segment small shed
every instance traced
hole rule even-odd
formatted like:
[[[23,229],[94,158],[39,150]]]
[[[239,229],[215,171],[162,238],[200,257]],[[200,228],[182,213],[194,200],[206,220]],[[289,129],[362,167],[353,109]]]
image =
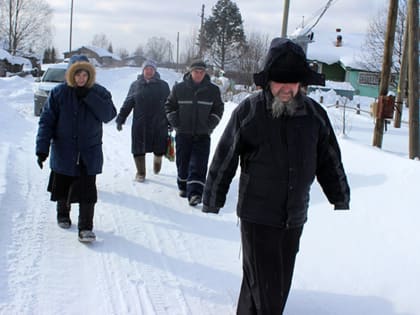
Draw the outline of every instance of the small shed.
[[[32,66],[31,61],[25,58],[17,56],[12,56],[10,53],[3,49],[0,49],[0,77],[4,77],[9,73],[20,73],[24,70],[31,70]]]

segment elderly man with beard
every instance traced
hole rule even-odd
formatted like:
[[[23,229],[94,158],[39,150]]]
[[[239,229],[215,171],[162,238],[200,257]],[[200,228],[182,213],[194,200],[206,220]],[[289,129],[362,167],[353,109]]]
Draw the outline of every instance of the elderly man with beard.
[[[241,102],[235,109],[217,146],[209,171],[204,191],[202,212],[218,213],[224,205],[230,184],[240,161],[241,167],[237,208],[237,214],[240,219],[243,254],[243,277],[237,309],[237,314],[243,315],[254,314],[282,314],[284,309],[291,285],[295,261],[304,224],[307,220],[310,187],[316,177],[329,201],[336,210],[349,210],[350,190],[341,160],[341,152],[326,112],[319,104],[301,92],[301,85],[324,84],[324,78],[309,67],[304,53],[300,46],[287,39],[275,38],[271,43],[265,62],[263,71],[254,75],[254,82],[262,89]]]

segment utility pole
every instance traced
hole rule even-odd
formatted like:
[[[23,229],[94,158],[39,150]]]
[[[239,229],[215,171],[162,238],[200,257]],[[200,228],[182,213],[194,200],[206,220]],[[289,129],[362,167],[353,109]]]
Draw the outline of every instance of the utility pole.
[[[71,4],[70,17],[70,25],[69,42],[69,52],[71,52],[72,48],[72,29],[73,13],[73,0],[71,0]]]
[[[282,28],[281,37],[287,37],[287,29],[288,23],[289,7],[290,1],[288,0],[284,0],[284,6],[283,17]]]
[[[379,90],[379,96],[378,100],[382,96],[386,97],[388,93],[388,86],[390,81],[392,58],[392,54],[394,46],[395,34],[397,17],[398,7],[398,0],[390,0],[389,8],[388,13],[387,28],[385,36],[384,53],[382,67]],[[382,117],[376,117],[375,127],[374,129],[373,146],[380,148],[382,147],[385,119]],[[378,110],[381,105],[380,101],[378,104]]]
[[[179,32],[177,32],[177,43],[176,58],[176,70],[178,73],[179,67]]]
[[[399,77],[397,90],[396,105],[396,109],[394,119],[394,128],[401,128],[402,113],[403,109],[403,100],[407,85],[408,49],[408,21],[406,21],[406,26],[404,31],[403,42],[403,49],[401,59],[401,64]]]
[[[408,3],[408,48],[409,53],[408,62],[408,84],[409,124],[409,158],[412,159],[420,158],[419,145],[419,66],[419,56],[418,52],[419,38],[419,12],[418,14],[419,6],[419,0],[409,0]]]
[[[199,37],[199,57],[202,58],[203,58],[204,52],[204,15],[205,6],[203,3],[202,7],[201,16],[200,14],[201,20],[200,32]]]

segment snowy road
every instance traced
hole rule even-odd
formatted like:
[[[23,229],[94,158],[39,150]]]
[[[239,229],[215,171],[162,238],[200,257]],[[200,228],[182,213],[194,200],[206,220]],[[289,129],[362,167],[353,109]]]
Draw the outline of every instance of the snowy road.
[[[34,147],[38,118],[33,116],[31,78],[0,78],[0,109],[0,254],[0,315],[106,314],[173,315],[227,315],[236,313],[236,303],[242,278],[239,233],[235,211],[237,179],[231,186],[226,205],[218,215],[200,213],[201,207],[193,208],[177,194],[175,162],[164,161],[160,175],[152,173],[152,156],[147,154],[147,180],[144,184],[133,182],[135,169],[131,154],[130,121],[121,132],[117,132],[114,121],[104,126],[104,172],[97,177],[99,196],[94,221],[98,241],[90,245],[80,244],[77,239],[77,206],[73,205],[71,216],[74,226],[69,230],[59,229],[56,224],[54,203],[50,202],[46,188],[50,168],[39,169],[36,162]],[[370,118],[349,116],[351,129],[348,138],[339,138],[342,147],[344,163],[352,190],[351,212],[334,212],[317,185],[313,188],[309,221],[305,227],[297,260],[294,280],[285,315],[420,315],[418,298],[420,271],[420,244],[418,198],[419,163],[404,157],[408,131],[391,129],[384,137],[383,151],[370,148],[372,122]],[[114,102],[119,110],[131,82],[138,76],[139,68],[98,69],[98,80],[112,91]],[[180,74],[163,69],[161,75],[171,85],[180,78]],[[236,103],[227,103],[221,126],[225,124]],[[223,127],[217,127],[213,139],[219,138]]]

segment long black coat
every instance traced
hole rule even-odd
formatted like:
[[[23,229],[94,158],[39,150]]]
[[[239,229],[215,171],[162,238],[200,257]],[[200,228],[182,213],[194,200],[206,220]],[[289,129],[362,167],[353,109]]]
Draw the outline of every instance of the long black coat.
[[[328,199],[338,209],[348,209],[349,205],[350,191],[342,163],[340,151],[332,128],[325,110],[318,104],[308,97],[300,95],[299,107],[295,115],[273,118],[271,112],[272,94],[266,90],[248,97],[235,109],[216,149],[209,171],[204,191],[203,203],[209,212],[218,212],[224,205],[229,186],[235,174],[240,158],[241,168],[237,214],[242,219],[254,223],[282,227],[300,227],[307,221],[310,187],[316,177]]]
[[[143,75],[139,75],[137,80],[132,83],[127,96],[116,119],[116,123],[123,124],[133,109],[132,138],[132,151],[133,155],[137,155],[144,154],[148,152],[153,152],[159,154],[164,154],[166,147],[166,142],[168,131],[168,124],[165,113],[164,106],[166,100],[170,92],[169,86],[165,81],[160,79],[158,71],[150,81],[145,80]]]

